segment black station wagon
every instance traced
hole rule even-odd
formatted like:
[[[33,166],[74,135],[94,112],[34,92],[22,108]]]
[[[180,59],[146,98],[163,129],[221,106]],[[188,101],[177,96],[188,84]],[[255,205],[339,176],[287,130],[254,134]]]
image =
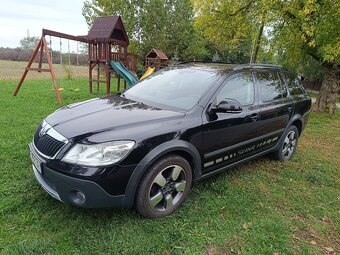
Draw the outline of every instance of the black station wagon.
[[[196,63],[185,63],[159,71],[138,83],[124,92],[82,102],[63,107],[44,119],[37,129],[32,142],[29,146],[33,169],[36,179],[51,196],[61,201],[84,207],[96,208],[103,207],[135,207],[140,214],[152,218],[162,217],[175,211],[183,202],[187,196],[193,182],[217,173],[242,162],[269,153],[277,160],[289,160],[295,152],[298,139],[306,125],[311,107],[311,100],[298,79],[281,66],[260,64],[239,65]]]

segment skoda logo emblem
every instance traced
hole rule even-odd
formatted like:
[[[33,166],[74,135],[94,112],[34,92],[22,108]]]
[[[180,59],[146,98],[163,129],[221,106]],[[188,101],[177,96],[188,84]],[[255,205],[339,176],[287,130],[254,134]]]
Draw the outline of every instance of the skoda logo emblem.
[[[44,128],[43,126],[39,133],[39,137],[42,137],[43,136],[48,132],[49,128],[48,126],[44,126]]]

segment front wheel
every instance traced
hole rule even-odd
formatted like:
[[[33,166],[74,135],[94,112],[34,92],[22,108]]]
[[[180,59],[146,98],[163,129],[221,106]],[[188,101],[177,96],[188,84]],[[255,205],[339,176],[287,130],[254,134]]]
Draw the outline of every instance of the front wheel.
[[[146,174],[143,178],[139,186],[136,197],[136,210],[142,215],[149,218],[159,218],[173,213],[184,201],[189,193],[192,181],[192,170],[189,163],[182,157],[176,155],[172,155],[163,158],[156,162]]]
[[[293,124],[292,126],[288,128],[284,135],[284,139],[281,143],[278,150],[274,151],[273,154],[274,159],[281,161],[286,161],[291,159],[295,152],[297,147],[298,140],[299,134],[298,129]]]

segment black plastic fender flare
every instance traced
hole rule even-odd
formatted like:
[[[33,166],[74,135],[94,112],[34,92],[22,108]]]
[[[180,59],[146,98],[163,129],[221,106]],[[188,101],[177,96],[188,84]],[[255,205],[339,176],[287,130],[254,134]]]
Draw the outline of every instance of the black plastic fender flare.
[[[136,167],[128,182],[127,187],[125,192],[124,207],[130,208],[133,207],[136,193],[138,186],[142,178],[151,165],[157,161],[162,156],[172,152],[180,151],[188,153],[192,157],[194,166],[192,170],[193,170],[193,180],[197,179],[202,175],[201,162],[201,157],[198,151],[195,146],[188,142],[181,140],[174,140],[163,143],[155,148],[146,155]]]
[[[297,114],[295,115],[290,119],[279,140],[276,145],[272,150],[276,150],[280,148],[279,147],[284,139],[285,139],[285,136],[284,136],[289,127],[297,120],[301,121],[302,125],[302,131],[304,127],[303,119],[302,115],[298,114]],[[299,136],[301,135],[300,133]]]

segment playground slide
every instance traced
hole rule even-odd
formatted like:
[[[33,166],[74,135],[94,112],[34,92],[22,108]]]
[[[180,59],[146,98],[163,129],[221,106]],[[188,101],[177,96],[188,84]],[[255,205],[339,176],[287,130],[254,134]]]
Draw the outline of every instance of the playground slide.
[[[140,79],[141,80],[142,80],[150,75],[154,73],[155,69],[155,67],[148,67],[147,71],[146,71]]]
[[[115,70],[113,71],[117,72],[128,84],[130,88],[132,86],[139,81],[138,80],[123,64],[119,61],[115,62],[116,61],[110,61],[110,63],[111,67]]]

